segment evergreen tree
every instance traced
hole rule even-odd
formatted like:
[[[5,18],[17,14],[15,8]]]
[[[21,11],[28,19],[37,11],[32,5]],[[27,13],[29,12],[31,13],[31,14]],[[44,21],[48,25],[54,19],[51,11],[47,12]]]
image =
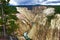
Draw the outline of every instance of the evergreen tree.
[[[17,13],[17,11],[15,7],[14,6],[10,6],[8,5],[10,0],[5,1],[7,0],[0,0],[0,32],[2,32],[2,31],[8,34],[8,35],[12,35],[10,34],[15,31],[18,27],[16,23],[17,18],[15,14]],[[3,31],[2,29],[3,27]]]

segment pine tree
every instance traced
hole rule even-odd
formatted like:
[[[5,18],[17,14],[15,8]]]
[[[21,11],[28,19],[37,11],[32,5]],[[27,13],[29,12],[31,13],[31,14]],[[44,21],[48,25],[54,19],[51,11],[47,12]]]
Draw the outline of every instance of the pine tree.
[[[11,35],[11,33],[13,33],[18,27],[16,23],[17,18],[15,14],[17,13],[17,11],[16,8],[14,6],[9,6],[8,4],[9,4],[9,2],[10,0],[7,0],[7,1],[6,0],[0,0],[0,34],[1,32],[5,32],[3,33],[5,35],[8,34],[8,35]],[[5,33],[7,33],[5,34]]]

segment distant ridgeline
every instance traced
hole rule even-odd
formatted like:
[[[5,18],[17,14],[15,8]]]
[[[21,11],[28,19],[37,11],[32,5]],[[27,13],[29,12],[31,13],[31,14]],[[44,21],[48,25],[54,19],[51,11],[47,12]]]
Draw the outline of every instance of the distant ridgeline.
[[[33,8],[31,7],[40,6],[45,6],[47,5],[27,5],[23,6],[14,6],[17,7],[26,7],[31,10]],[[60,13],[60,6],[50,6],[48,4],[47,7],[54,7],[55,9],[55,11],[56,13]]]

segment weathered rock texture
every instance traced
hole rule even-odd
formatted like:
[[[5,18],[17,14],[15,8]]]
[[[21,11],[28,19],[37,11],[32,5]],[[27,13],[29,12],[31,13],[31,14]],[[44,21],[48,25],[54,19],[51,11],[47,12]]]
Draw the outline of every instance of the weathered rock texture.
[[[19,20],[17,20],[17,22],[19,24],[19,28],[17,29],[17,31],[14,32],[17,33],[17,36],[19,40],[21,39],[21,37],[22,37],[22,40],[24,39],[25,40],[24,37],[22,37],[24,33],[25,32],[29,33],[27,34],[29,38],[33,40],[59,40],[59,32],[60,32],[60,14],[57,14],[54,16],[54,19],[51,19],[51,22],[48,21],[49,18],[46,17],[46,14],[43,13],[39,13],[35,11],[36,12],[36,15],[34,14],[34,11],[32,11],[33,9],[32,10],[29,10],[27,8],[21,8],[21,7],[17,8],[18,10],[17,11],[19,11],[19,13],[17,14],[17,16]],[[37,11],[40,11],[38,10],[39,8],[37,9],[37,7],[34,8],[37,9]],[[21,13],[20,15],[19,13]],[[40,9],[41,10],[41,8]],[[23,14],[21,15],[21,14]],[[53,10],[52,11],[53,11]],[[43,11],[42,11],[43,12]],[[19,16],[18,16],[19,15]]]

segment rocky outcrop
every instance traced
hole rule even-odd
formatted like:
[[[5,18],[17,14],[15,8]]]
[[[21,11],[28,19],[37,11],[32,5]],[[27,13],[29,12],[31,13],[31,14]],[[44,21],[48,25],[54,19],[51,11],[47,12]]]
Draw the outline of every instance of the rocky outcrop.
[[[55,11],[55,9],[53,8],[46,8],[48,9],[44,9],[43,12],[45,14],[48,16],[54,15]]]
[[[19,40],[21,39],[22,36],[22,40],[24,39],[25,40],[25,38],[23,37],[23,35],[26,32],[28,33],[27,36],[31,39],[33,40],[59,40],[59,30],[60,30],[60,27],[59,26],[60,26],[60,14],[56,14],[55,16],[54,13],[55,11],[54,11],[55,9],[54,8],[50,8],[50,9],[48,8],[45,9],[45,11],[42,11],[42,13],[41,12],[38,13],[38,12],[35,11],[36,12],[36,16],[33,11],[32,11],[33,9],[32,10],[28,10],[27,8],[24,8],[23,7],[22,8],[20,7],[20,8],[16,8],[20,10],[16,10],[20,12],[15,15],[18,17],[19,20],[17,20],[18,25],[19,24],[19,27],[16,32],[17,33],[17,36],[19,38]],[[54,19],[50,19],[51,20],[51,22],[48,21],[49,18],[46,17],[51,15],[50,14],[53,14],[54,15]],[[37,11],[39,11],[38,9],[39,9],[39,8],[37,9],[37,7],[36,8]],[[47,9],[49,9],[48,11]],[[47,12],[45,12],[47,10]],[[43,12],[45,12],[44,14]],[[45,13],[47,13],[46,15]],[[51,12],[50,12],[51,9]],[[40,8],[41,9],[41,8]],[[53,9],[53,10],[52,10]],[[48,13],[49,12],[49,13]]]
[[[60,14],[56,14],[54,17],[54,19],[51,19],[51,24],[47,33],[47,37],[46,40],[59,40],[59,37],[60,33],[59,35],[60,29]]]

